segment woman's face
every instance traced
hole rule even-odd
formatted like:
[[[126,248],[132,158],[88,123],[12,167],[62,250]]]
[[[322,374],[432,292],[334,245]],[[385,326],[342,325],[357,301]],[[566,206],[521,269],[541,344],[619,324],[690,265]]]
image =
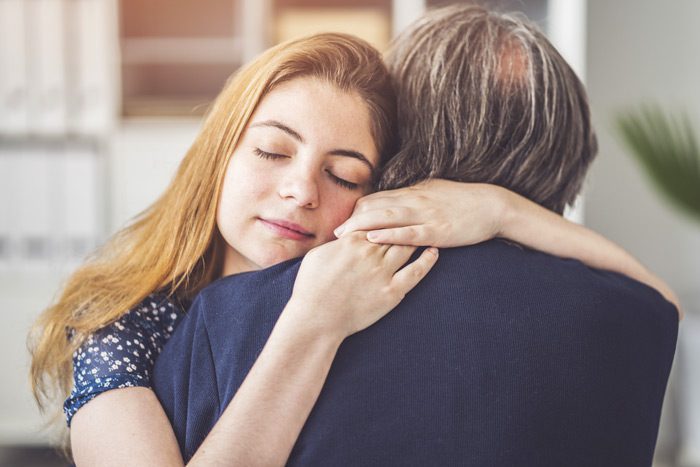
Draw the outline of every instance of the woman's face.
[[[371,121],[368,108],[358,94],[345,92],[326,82],[313,78],[298,78],[277,86],[261,100],[228,164],[217,213],[217,225],[226,243],[223,275],[264,268],[304,254],[314,247],[334,239],[333,230],[350,216],[357,199],[369,192],[373,171],[380,160],[370,128]]]

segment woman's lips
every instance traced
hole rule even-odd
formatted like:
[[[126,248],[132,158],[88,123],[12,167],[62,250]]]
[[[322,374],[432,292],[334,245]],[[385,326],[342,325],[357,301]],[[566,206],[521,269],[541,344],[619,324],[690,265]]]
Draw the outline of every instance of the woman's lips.
[[[269,219],[257,218],[263,225],[265,227],[274,233],[282,237],[295,240],[309,240],[315,236],[297,224],[283,220],[275,219]]]

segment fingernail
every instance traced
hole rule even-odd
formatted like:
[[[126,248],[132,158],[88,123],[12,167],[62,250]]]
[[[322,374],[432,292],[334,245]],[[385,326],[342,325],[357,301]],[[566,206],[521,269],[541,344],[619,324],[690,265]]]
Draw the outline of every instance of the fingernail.
[[[379,239],[380,238],[380,234],[376,232],[372,231],[371,231],[367,233],[367,239],[370,241],[375,241]]]
[[[436,256],[438,256],[438,249],[434,247],[430,247],[429,249],[428,247],[428,251],[432,254]]]
[[[340,237],[340,236],[343,232],[345,229],[346,228],[342,225],[341,225],[334,230],[334,234],[336,237]]]

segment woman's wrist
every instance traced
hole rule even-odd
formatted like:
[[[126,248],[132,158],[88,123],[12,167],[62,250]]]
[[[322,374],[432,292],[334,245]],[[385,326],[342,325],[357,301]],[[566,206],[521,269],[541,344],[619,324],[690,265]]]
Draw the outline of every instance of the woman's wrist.
[[[278,332],[283,335],[306,340],[323,343],[330,347],[339,347],[347,335],[342,329],[330,322],[319,307],[312,305],[292,296],[281,314],[275,327]]]
[[[516,194],[502,187],[495,185],[491,185],[494,192],[494,200],[496,216],[496,227],[495,237],[499,237],[514,240],[513,233],[521,219],[521,210],[518,205],[519,195]]]

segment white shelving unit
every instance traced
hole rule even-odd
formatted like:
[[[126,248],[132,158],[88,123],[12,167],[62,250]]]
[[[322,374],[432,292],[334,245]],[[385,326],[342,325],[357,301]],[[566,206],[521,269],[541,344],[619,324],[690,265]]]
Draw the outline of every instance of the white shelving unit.
[[[66,274],[105,237],[108,231],[109,181],[107,169],[111,139],[118,120],[118,46],[116,30],[117,0],[3,0],[0,4],[0,27],[4,34],[0,46],[0,204],[0,303],[0,340],[3,344],[0,361],[4,379],[0,389],[0,445],[45,443],[48,434],[41,430],[43,421],[31,396],[28,381],[29,356],[26,349],[26,338],[31,324],[42,309],[48,305]]]

